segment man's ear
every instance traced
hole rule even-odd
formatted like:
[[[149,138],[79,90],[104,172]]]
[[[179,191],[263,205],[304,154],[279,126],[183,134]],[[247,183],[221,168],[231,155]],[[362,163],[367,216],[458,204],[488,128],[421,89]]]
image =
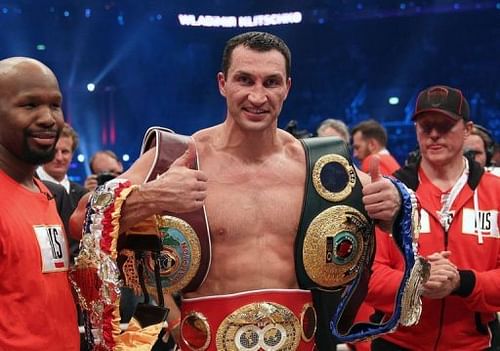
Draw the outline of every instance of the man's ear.
[[[471,133],[473,128],[473,122],[471,121],[467,122],[466,122],[464,126],[464,138],[468,137]]]
[[[291,87],[292,82],[291,77],[288,77],[286,81],[286,94],[284,99],[285,101],[287,97]]]
[[[368,149],[371,155],[372,154],[378,152],[378,143],[375,139],[371,138],[367,138],[366,141],[367,141]]]
[[[218,72],[217,77],[218,85],[220,94],[225,97],[226,97],[225,87],[226,83],[224,74],[222,73],[224,72]]]

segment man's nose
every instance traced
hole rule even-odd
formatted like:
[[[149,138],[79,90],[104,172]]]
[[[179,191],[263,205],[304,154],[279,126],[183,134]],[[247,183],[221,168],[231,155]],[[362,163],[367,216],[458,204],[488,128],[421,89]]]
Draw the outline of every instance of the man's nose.
[[[63,160],[63,155],[62,151],[58,150],[57,150],[55,154],[54,159],[59,161]]]
[[[55,113],[51,108],[50,106],[40,106],[39,109],[37,122],[42,125],[46,127],[50,127],[54,125],[56,122],[57,117],[56,117]]]
[[[267,95],[265,89],[262,87],[257,87],[259,86],[255,87],[254,87],[250,93],[248,98],[251,103],[255,105],[260,105],[264,104],[267,100]]]

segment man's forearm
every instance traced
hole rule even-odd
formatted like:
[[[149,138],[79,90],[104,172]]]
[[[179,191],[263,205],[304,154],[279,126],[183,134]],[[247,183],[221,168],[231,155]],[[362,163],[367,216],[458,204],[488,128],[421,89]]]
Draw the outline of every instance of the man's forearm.
[[[159,210],[156,205],[157,199],[153,199],[147,191],[141,186],[133,191],[127,198],[122,207],[120,222],[120,233],[127,231],[131,227],[143,220],[159,212]]]

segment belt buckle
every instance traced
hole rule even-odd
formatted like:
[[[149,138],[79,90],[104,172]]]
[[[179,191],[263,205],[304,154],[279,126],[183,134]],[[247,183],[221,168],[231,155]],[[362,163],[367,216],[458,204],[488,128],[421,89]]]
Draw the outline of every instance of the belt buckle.
[[[292,351],[297,349],[300,342],[302,333],[299,321],[292,311],[280,304],[269,302],[261,302],[245,305],[232,313],[224,319],[217,331],[216,340],[216,344],[217,350],[234,351],[252,351],[263,350],[267,351],[280,350],[288,350]]]

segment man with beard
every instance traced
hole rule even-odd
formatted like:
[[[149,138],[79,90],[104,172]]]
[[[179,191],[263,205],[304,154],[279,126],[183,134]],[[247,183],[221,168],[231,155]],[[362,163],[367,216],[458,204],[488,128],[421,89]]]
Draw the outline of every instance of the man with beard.
[[[0,60],[0,170],[0,277],[0,349],[13,351],[22,350],[79,350],[79,338],[76,319],[76,310],[67,275],[69,260],[67,242],[63,224],[57,212],[55,202],[44,184],[33,176],[37,166],[54,158],[55,146],[64,123],[61,106],[62,97],[56,77],[50,69],[38,61],[23,56]]]

